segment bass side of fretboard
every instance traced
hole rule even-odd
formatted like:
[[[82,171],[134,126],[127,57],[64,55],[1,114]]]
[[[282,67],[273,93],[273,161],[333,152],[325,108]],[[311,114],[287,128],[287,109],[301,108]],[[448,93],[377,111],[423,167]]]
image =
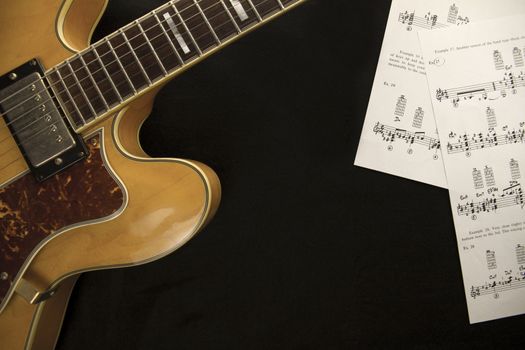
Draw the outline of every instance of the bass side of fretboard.
[[[74,128],[79,129],[111,111],[156,84],[240,35],[304,0],[179,0],[171,1],[119,30],[55,67],[47,73],[50,85]]]

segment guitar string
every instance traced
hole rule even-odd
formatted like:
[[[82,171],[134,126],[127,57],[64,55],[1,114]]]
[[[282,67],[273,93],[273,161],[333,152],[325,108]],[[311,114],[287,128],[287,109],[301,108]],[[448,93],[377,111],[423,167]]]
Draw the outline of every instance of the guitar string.
[[[146,69],[158,65],[157,64],[154,59],[154,62],[148,66],[144,67],[143,66],[144,72],[139,71],[136,73],[131,76],[135,76],[139,74],[141,75],[144,73],[148,74],[145,71]],[[216,30],[223,26],[227,24],[233,24],[232,20],[228,14],[227,17],[228,19],[221,24],[216,27],[215,30]],[[83,93],[82,90],[80,93],[71,98],[73,99],[80,96],[81,94],[85,94],[85,92],[95,88],[95,86],[94,85],[85,89]],[[74,105],[78,109],[83,107],[88,106],[91,104],[89,100],[85,99],[85,103],[81,105]],[[23,114],[14,120],[7,124],[4,128],[11,123],[12,123],[19,119],[33,110],[39,107],[40,106],[38,106]],[[188,28],[189,33],[190,31],[194,29],[207,24],[202,22],[197,25],[191,28],[192,29]],[[207,35],[212,35],[210,30],[209,33],[205,33],[202,35],[194,39],[195,42],[203,37]],[[46,127],[46,130],[51,130],[56,124],[56,122]],[[157,50],[159,50],[167,46],[171,46],[170,42],[167,42],[167,43],[158,48]],[[108,92],[113,92],[113,87],[109,87],[109,89],[100,94],[103,95]],[[219,5],[219,3],[216,3],[203,10],[204,11],[211,8],[212,7]],[[161,36],[165,36],[165,33],[162,33],[157,36],[151,39],[150,41]],[[7,137],[2,140],[0,140],[0,143],[4,142],[10,138],[9,134]],[[200,15],[200,13],[197,13],[197,14],[187,19],[186,21],[189,21],[190,19]],[[215,18],[220,15],[224,13],[222,12],[221,12],[216,15],[210,18],[211,19]],[[149,45],[148,42],[145,43],[135,48],[135,50],[142,46],[147,45]],[[7,150],[8,151],[12,149],[16,146],[20,146],[20,143],[16,143],[15,146],[12,147]],[[253,11],[251,12],[256,13],[256,10],[250,7],[250,11],[249,9],[248,12]],[[53,97],[49,98],[42,102],[46,102],[50,100],[55,98]],[[160,25],[155,25],[148,29],[149,30],[153,29],[153,28],[158,26]],[[164,59],[167,57],[173,54],[169,53],[168,56],[163,56],[162,59]],[[273,9],[269,12],[273,12],[276,8],[277,9],[281,8],[279,6],[274,9],[272,8]],[[90,74],[94,74],[97,72],[102,70],[103,68],[100,69]],[[216,46],[215,40],[212,39],[212,43]],[[90,78],[89,74],[87,77],[82,80],[89,79],[91,79]],[[124,83],[128,83],[125,81],[120,84],[115,85],[119,86],[123,84]],[[88,72],[90,71],[84,67],[80,68],[82,69],[86,69],[87,73]],[[266,0],[262,2],[257,5],[260,5],[266,2]],[[193,5],[183,9],[185,10],[189,9],[188,8],[193,6]],[[105,98],[103,96],[99,96],[100,100],[101,99]],[[231,10],[231,7],[226,6],[226,8]],[[16,135],[18,133],[13,133],[12,136]],[[78,84],[76,85],[80,88],[82,87]],[[153,56],[153,54],[151,53],[147,54]],[[65,89],[61,91],[60,92],[66,91],[65,90]],[[117,90],[115,92],[120,94]],[[94,108],[89,108],[92,109],[94,112]],[[257,23],[261,23],[258,20]],[[236,29],[235,32],[239,32]],[[132,52],[128,52],[129,55]],[[124,57],[126,55],[124,55],[120,57]],[[75,103],[72,100],[71,103]],[[89,63],[96,61],[94,60]],[[227,4],[223,3],[222,4],[226,5]],[[171,43],[173,43],[171,40],[170,38]],[[141,35],[137,35],[137,37],[139,36]],[[162,64],[162,62],[158,63]],[[116,54],[115,57],[117,57]],[[92,104],[91,107],[93,107]],[[86,97],[88,96],[83,96]],[[96,114],[95,117],[96,119]],[[2,129],[1,127],[0,130]],[[6,153],[5,151],[4,154]]]
[[[103,40],[116,34],[121,30],[123,31],[136,22],[131,22],[126,25],[118,30],[112,33],[86,48],[78,52],[73,56],[61,62],[48,70],[50,71],[63,64],[78,56],[81,56],[81,54],[90,49],[94,48],[97,44],[102,43]],[[127,46],[127,42],[128,42],[143,35],[141,33],[127,40],[126,40],[121,44],[112,48],[115,49],[119,48],[123,46]],[[0,100],[0,104],[11,98],[15,95],[22,91],[23,90],[18,90],[12,94],[8,96],[2,100]],[[74,70],[68,75],[63,77],[62,80],[67,77],[73,76],[72,72],[78,72],[78,70]],[[178,13],[180,14],[191,7],[190,5],[189,7],[185,8]],[[156,24],[156,25],[152,27],[145,31],[146,32],[158,26],[160,24]],[[144,16],[154,13],[154,16],[156,16],[155,9],[149,13]],[[40,80],[41,81],[49,75],[45,74]],[[112,51],[110,51],[100,56],[101,58]],[[161,24],[166,22],[166,20],[159,20]],[[194,16],[193,16],[189,18],[188,17],[187,21],[191,20]],[[176,16],[176,12],[175,15],[170,17],[173,19]],[[89,63],[96,62],[94,60]],[[30,84],[25,87],[31,86]],[[208,8],[207,9],[211,8],[211,6]],[[49,86],[53,86],[52,84]],[[204,0],[197,0],[202,1]],[[167,5],[162,5],[165,6]]]
[[[17,132],[12,134],[14,136],[24,130],[30,125],[50,114],[49,113],[32,122],[28,125],[24,126],[23,130],[18,130]],[[153,63],[143,68],[146,69],[153,67],[157,67],[160,65],[154,60]],[[224,22],[216,27],[216,29],[220,28],[226,24],[231,23],[231,19],[230,21]],[[172,45],[169,42],[156,49],[158,50]],[[102,95],[108,92],[113,92],[113,87],[111,87],[105,91],[101,91]],[[176,54],[172,53],[161,57],[159,57],[161,60]],[[143,74],[140,70],[129,77],[132,77]],[[124,84],[130,84],[125,80],[115,85],[120,86]],[[208,35],[210,35],[206,33],[194,39],[198,40]],[[58,121],[46,127],[46,129],[51,129]],[[35,109],[41,106],[41,103],[39,105],[28,111],[25,114],[29,113]],[[0,141],[0,144],[6,140],[10,139],[10,135]],[[91,86],[83,91],[87,91],[96,88],[93,86]],[[22,117],[20,115],[18,118],[5,125],[7,125],[14,122]],[[46,102],[52,99],[55,99],[55,97],[51,97],[42,102]],[[88,104],[84,104],[79,107],[83,107]],[[79,94],[74,96],[75,97],[81,96]],[[153,55],[151,52],[147,55]],[[22,143],[16,143],[17,146]],[[1,157],[3,153],[0,153],[0,157]],[[146,43],[140,46],[147,45]],[[164,36],[164,33],[160,35]],[[101,69],[97,70],[100,71]]]
[[[79,80],[79,83],[92,78],[93,75],[104,70],[102,67],[94,72],[90,72],[87,66],[92,63],[97,61],[97,58],[88,63],[83,67],[77,70],[73,70],[74,73],[84,70],[89,73],[86,77]],[[96,88],[94,84],[90,84],[90,86],[84,89],[81,84],[76,84],[72,85],[80,88],[85,92]],[[15,106],[14,106],[3,114],[7,114],[24,103],[36,96],[35,94],[24,101]],[[14,120],[13,120],[6,124],[8,125],[16,121],[40,106],[39,105],[19,116]],[[215,31],[216,30],[227,24],[233,24],[230,17],[228,20],[215,27]],[[66,84],[64,84],[64,79],[74,74],[70,74],[65,76],[55,84],[50,86],[55,86],[61,83],[66,87]],[[89,105],[89,100],[86,100],[87,103],[81,104],[83,105],[74,104],[74,101],[70,101],[74,106],[82,108]],[[148,38],[149,42],[161,37],[167,36],[164,32],[150,39]],[[202,25],[207,26],[206,23],[200,23],[193,27],[189,28],[189,31],[194,30]],[[209,33],[205,33],[194,40],[197,41],[207,35],[211,36],[211,30]],[[134,48],[134,51],[149,44],[150,43],[146,42]],[[112,86],[110,89],[104,91],[101,96],[98,96],[101,100],[106,92],[113,92]],[[159,50],[168,46],[171,46],[170,42],[168,42],[156,49]],[[140,70],[134,74],[131,75],[132,77],[143,74]],[[107,66],[118,61],[118,59],[109,62],[104,65]],[[127,54],[120,56],[120,59],[133,53],[130,50]],[[222,12],[208,19],[213,19],[223,14],[225,14]],[[149,30],[158,28],[161,25],[155,25],[148,29]],[[219,2],[203,10],[205,11],[212,7],[219,5]],[[74,96],[72,96],[73,100],[77,97],[80,97],[82,93],[82,90],[81,93]],[[66,88],[56,92],[60,94],[67,90]],[[116,85],[116,86],[120,86],[125,83],[127,84],[129,82],[125,81]],[[41,102],[44,103],[52,99],[54,97],[51,97]],[[144,56],[149,56],[153,57],[153,51]],[[187,21],[200,15],[198,14],[194,16],[187,19]],[[143,67],[145,69],[149,68],[156,64]],[[163,57],[160,59],[164,59],[170,56],[171,54]],[[114,53],[114,51],[109,51],[105,54]],[[117,88],[117,91],[113,91],[120,95],[120,93]],[[140,34],[131,39],[135,38],[141,36]],[[126,44],[127,43],[117,46],[117,48]],[[112,80],[104,78],[104,80],[112,81]],[[212,39],[213,44],[217,44],[213,41]],[[175,52],[172,54],[176,56]],[[117,54],[113,56],[118,57]],[[182,61],[181,63],[183,66],[184,64]],[[96,44],[92,45],[93,48]],[[172,44],[174,42],[170,40]],[[101,57],[105,55],[104,53]],[[130,85],[130,87],[134,85]]]
[[[15,147],[20,146],[20,143],[15,143],[15,145],[9,148],[4,152],[0,154],[0,158],[11,150],[17,148]],[[12,164],[23,158],[18,157],[1,168],[0,167],[0,171],[8,167]],[[219,25],[214,29],[217,29],[229,23],[234,24],[228,14],[228,20]],[[206,25],[206,23],[201,23],[193,27],[187,29],[190,32],[195,29],[202,25]],[[194,39],[196,41],[204,37],[204,36],[211,35],[211,31],[208,33],[206,33]],[[18,134],[16,133],[10,135],[2,140],[0,140],[0,144],[10,139],[12,135]],[[163,48],[167,46],[172,46],[169,42],[157,48],[157,50]],[[144,69],[149,68],[153,66],[157,66],[159,64],[154,61],[154,63],[149,65],[150,66],[143,67]],[[58,121],[43,129],[46,130],[51,129]],[[175,53],[171,53],[159,58],[164,59],[174,54]],[[165,35],[165,32],[155,37],[150,39],[150,41],[154,39]],[[265,0],[257,5],[261,5],[269,1],[275,1],[273,0]],[[280,6],[275,6],[277,7],[269,12],[272,12],[277,9],[283,10]],[[186,22],[190,20],[190,19],[200,15],[203,16],[199,13],[192,17],[184,21]],[[256,12],[252,7],[246,12],[251,12],[256,13]],[[149,30],[160,26],[160,24],[157,24],[148,29]],[[100,42],[97,42],[86,49],[89,49],[97,45]],[[196,7],[195,3],[194,5],[191,5],[184,9],[185,11],[191,7]],[[204,11],[209,9],[212,7],[217,6],[217,4],[215,4],[203,10]],[[140,71],[139,71],[131,76],[135,76],[138,74],[144,74]],[[104,93],[115,90],[111,88],[104,91]],[[148,45],[147,41],[146,43],[136,47],[135,50],[141,46]],[[222,12],[217,15],[210,18],[209,19],[215,18],[223,13]],[[117,59],[107,64],[109,65],[113,62],[117,62],[118,58]],[[93,74],[102,70],[102,68],[92,73]],[[263,23],[258,20],[257,19],[257,24]],[[79,93],[73,97],[80,97]],[[0,127],[0,128],[0,130],[7,127],[6,126]],[[90,87],[84,91],[86,91],[94,87]],[[229,9],[232,9],[232,7],[225,6]],[[110,51],[106,53],[107,55],[113,51]],[[238,34],[241,34],[236,30],[235,32]],[[83,107],[88,104],[85,104],[80,106]],[[128,45],[125,43],[120,46]],[[89,79],[89,76],[83,79]],[[23,155],[26,154],[20,150]],[[51,99],[54,99],[57,97],[52,97]],[[131,53],[129,51],[126,55]],[[122,84],[122,83],[116,85],[118,86]],[[141,34],[136,36],[137,37],[143,34]],[[9,123],[15,122],[14,120]],[[80,55],[83,52],[79,52]],[[47,75],[43,76],[47,78]],[[96,60],[89,62],[91,63]],[[178,12],[181,13],[182,10]],[[164,22],[163,20],[159,22]],[[62,93],[65,89],[61,91]],[[124,55],[120,57],[124,57]],[[127,83],[127,81],[123,81],[125,82]],[[50,99],[46,99],[49,101]],[[38,133],[40,133],[41,129]],[[125,27],[121,28],[124,29]],[[205,0],[200,0],[203,1]]]
[[[0,153],[0,157],[9,151],[21,145],[22,141],[9,148],[4,152]],[[151,67],[158,66],[158,62],[157,64],[155,60],[153,63],[143,68],[147,69]],[[58,121],[54,122],[56,123],[51,124],[45,128],[45,130],[52,129],[53,127]],[[7,137],[0,141],[0,143],[10,139],[12,135],[8,135]],[[224,22],[220,25],[215,28],[219,28],[224,25],[230,23],[231,19],[230,21]],[[140,74],[140,75],[144,74],[140,71],[139,71],[132,75],[132,77]],[[109,89],[104,91],[103,93],[109,92],[114,90],[111,86]],[[171,46],[168,42],[167,44],[162,45],[159,49],[164,47]],[[123,81],[115,86],[119,86],[124,83],[128,84],[127,81]],[[160,58],[164,59],[172,55],[172,53],[169,54]],[[204,34],[194,40],[197,40],[209,34]],[[24,130],[20,130],[16,133],[12,133],[13,136]],[[43,118],[49,114],[47,114],[37,119],[39,120]],[[88,88],[90,89],[86,89],[86,91],[93,88],[93,87]],[[37,121],[29,123],[32,124]],[[81,95],[75,95],[76,97]],[[22,129],[24,129],[28,126],[26,126]],[[80,107],[87,105],[85,104]],[[15,161],[19,159],[18,157]],[[50,98],[53,99],[55,98]],[[49,100],[51,99],[46,99]]]
[[[92,89],[96,89],[94,84],[85,89],[83,87],[80,91],[81,85],[76,83],[72,86],[78,86],[80,93],[74,96],[70,96],[73,98],[70,101],[73,105],[75,107],[78,109],[88,106],[89,108],[90,103],[88,99],[83,98],[86,103],[79,105],[74,102],[75,97],[85,97],[80,95],[83,94],[82,89],[84,92],[84,93]],[[90,79],[95,74],[102,71],[105,68],[101,68],[89,74],[89,69],[85,67],[83,67],[78,70],[73,72],[77,72],[84,69],[88,72],[88,76],[79,80],[79,83],[85,80]],[[23,117],[27,114],[40,107],[42,105],[40,104],[22,114],[13,120],[7,123],[4,127],[9,125],[15,122]],[[24,101],[13,107],[3,114],[8,113],[34,97],[37,95],[33,95]],[[52,86],[58,85],[60,82],[65,88],[67,84],[64,84],[64,78],[73,75],[69,74],[58,81]],[[217,26],[215,29],[217,29],[227,24],[232,23],[230,18],[228,20]],[[207,23],[201,23],[193,27],[189,28],[188,27],[189,31],[194,30],[199,27]],[[194,39],[196,41],[202,38],[207,35],[212,35],[210,30],[209,34],[208,32]],[[133,77],[137,75],[142,75],[143,73],[147,76],[148,73],[139,71],[131,75]],[[149,45],[148,41],[134,48],[134,51],[141,47]],[[150,43],[154,39],[167,35],[163,32],[150,40]],[[171,45],[169,41],[167,43],[158,48],[157,50],[164,48]],[[155,65],[156,67],[155,63],[145,67],[141,66],[144,70],[151,67]],[[43,103],[48,102],[55,97],[51,97],[41,102]],[[126,54],[119,57],[122,58],[133,53],[130,51]],[[117,62],[119,59],[114,60],[106,64],[107,65]],[[109,89],[104,91],[104,93],[114,90],[111,86]],[[127,80],[123,82],[118,84],[115,86],[119,86],[125,83],[127,84]],[[59,94],[67,90],[67,88],[57,92]],[[96,59],[89,62],[86,66],[96,61]],[[198,16],[198,14],[186,20],[188,21],[192,18]],[[159,26],[157,25],[148,29],[150,30]],[[153,58],[153,53],[149,53],[145,56],[151,55]],[[215,18],[222,13],[217,15],[210,18],[211,19]],[[205,10],[217,5],[216,3]],[[163,56],[162,59],[164,59],[169,56]],[[105,54],[114,53],[110,51]],[[79,116],[83,118],[83,114],[82,116],[81,112]],[[100,100],[104,96],[99,96]],[[119,46],[127,45],[125,43]],[[182,64],[181,68],[185,64],[181,62]],[[263,4],[266,0],[260,3]],[[138,35],[133,38],[139,37]],[[96,44],[92,45],[93,48]],[[116,93],[120,94],[117,90]],[[0,126],[0,130],[2,129]],[[116,55],[113,56],[117,57]],[[110,81],[109,79],[106,80]]]
[[[101,44],[105,39],[114,36],[117,32],[119,35],[121,30],[123,31],[136,22],[133,22],[121,28],[117,31],[109,35],[76,54],[72,57],[60,63],[51,69],[43,76],[39,80],[43,82],[43,78],[48,78],[52,70],[56,71],[56,67],[62,66],[66,63],[77,57],[79,57],[84,53],[95,48],[95,46]],[[128,38],[121,44],[117,46],[113,47],[113,49],[100,56],[101,58],[108,54],[112,53],[116,54],[115,50],[124,46],[128,46],[129,42],[144,35],[141,33],[131,38]],[[71,73],[58,79],[55,84],[49,84],[52,88],[60,83],[64,83],[65,78],[71,77],[77,72],[86,67],[81,67],[80,69],[76,70],[71,69]],[[196,0],[196,2],[189,6],[179,11],[179,9],[172,18],[178,17],[177,12],[179,15],[185,11],[190,9],[197,8],[198,3],[205,0]],[[160,28],[164,28],[163,24],[168,20],[158,20],[159,23],[157,23],[144,32],[146,32],[150,30]],[[11,98],[15,95],[21,92],[26,88],[32,86],[30,84],[8,96],[0,101],[0,104]],[[126,57],[127,55],[131,54],[139,48],[145,45],[148,45],[148,42],[145,42],[126,54],[121,56],[120,58]],[[202,16],[199,11],[198,13],[188,18],[179,24],[179,25],[183,25],[183,22],[185,23],[196,17]],[[197,25],[193,27],[188,27],[188,32],[190,32],[201,26],[207,24],[204,22],[202,22]],[[203,12],[221,4],[222,1],[210,6],[204,9],[203,8]],[[150,39],[146,37],[149,42],[164,35],[164,33],[162,33]],[[22,104],[30,99],[36,95],[33,96],[23,101],[18,105],[11,108],[11,110]],[[235,9],[225,4],[230,13]],[[117,59],[109,62],[105,65],[109,65],[113,63],[118,62],[118,57]],[[274,0],[265,0],[258,4],[259,6],[269,1],[276,1]],[[149,13],[150,14],[152,13],[159,19],[155,10]],[[223,25],[232,22],[230,18],[227,19],[229,20],[222,24]],[[208,19],[216,18],[219,14],[220,15],[224,13],[222,12]],[[258,14],[251,6],[248,12],[252,11]],[[86,66],[98,60],[96,59],[89,62]],[[103,69],[99,69],[91,74],[92,75],[100,71]],[[82,81],[90,78],[89,76],[80,80]],[[278,5],[275,9],[281,9]],[[60,91],[61,92],[65,91],[65,89]],[[5,114],[9,112],[4,112]],[[272,11],[274,10],[272,7]],[[226,17],[230,17],[229,15]],[[78,95],[74,96],[77,97]]]
[[[172,19],[177,17],[184,12],[189,9],[198,8],[197,5],[206,0],[196,0],[185,8],[179,11],[171,1],[169,3],[170,5],[165,4],[154,10],[145,15],[144,17],[152,14],[158,18],[157,14],[158,10],[165,6],[170,7],[170,10],[175,9],[175,14],[170,18]],[[87,51],[98,44],[102,43],[105,39],[110,37],[124,30],[133,25],[137,21],[133,21],[125,26],[110,34],[88,47],[76,53],[73,57],[78,56]],[[153,29],[160,26],[160,24],[166,23],[167,20],[159,20],[160,23],[158,23],[153,26],[146,31]],[[202,10],[204,11],[208,10],[215,6],[221,5],[223,1],[219,0],[220,1]],[[187,18],[184,22],[185,23],[194,18],[201,15],[199,10],[199,12],[191,17]],[[14,93],[0,101],[0,104],[14,95],[21,91],[19,90]],[[143,35],[141,33],[129,39],[128,38],[128,42]],[[225,2],[224,4],[228,9],[231,14],[231,10],[235,10],[233,6],[229,7]],[[125,42],[113,48],[114,49],[127,45],[126,40]],[[259,6],[263,4],[268,1],[276,1],[274,0],[265,0],[255,6]],[[194,29],[205,23],[202,23],[198,25],[188,29]],[[55,66],[56,67],[71,59],[68,59]],[[179,25],[184,25],[181,21]],[[251,6],[249,11],[251,11],[252,7]],[[42,76],[47,78],[47,75]],[[105,53],[108,54],[112,51]],[[281,7],[278,6],[277,9]],[[72,74],[67,75],[71,76]],[[91,63],[95,61],[91,61]],[[104,55],[100,56],[103,57]]]

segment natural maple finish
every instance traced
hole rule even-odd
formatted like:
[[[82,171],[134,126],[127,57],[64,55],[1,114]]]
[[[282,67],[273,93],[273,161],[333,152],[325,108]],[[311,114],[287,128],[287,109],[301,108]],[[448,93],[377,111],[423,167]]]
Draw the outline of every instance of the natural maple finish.
[[[79,223],[113,217],[123,209],[126,204],[125,190],[111,174],[104,162],[101,146],[101,137],[100,132],[87,140],[88,155],[86,159],[67,168],[43,182],[37,182],[32,173],[27,173],[0,189],[0,226],[3,234],[0,238],[0,261],[1,271],[7,273],[7,278],[0,281],[0,300],[8,302],[9,294],[18,275],[24,269],[29,256],[45,241],[65,228]]]
[[[138,130],[150,111],[156,90],[148,93],[135,100],[118,114],[107,118],[84,132],[85,137],[98,130],[103,130],[105,152],[110,166],[125,185],[129,201],[124,211],[113,220],[73,229],[59,235],[42,248],[32,261],[24,277],[42,291],[58,283],[62,284],[57,295],[38,306],[31,305],[15,293],[0,316],[0,349],[17,350],[27,348],[48,350],[54,347],[66,305],[77,274],[89,270],[138,264],[159,258],[178,248],[194,235],[214,214],[220,199],[220,184],[213,170],[199,163],[175,159],[151,159],[142,151],[138,139]],[[2,54],[0,58],[0,75],[37,56],[46,67],[51,67],[72,55],[71,48],[80,49],[87,44],[93,28],[106,5],[106,0],[3,0],[0,5],[0,45]],[[0,183],[4,183],[28,169],[12,139],[0,145],[2,152],[9,151],[0,158]],[[6,128],[0,125],[0,140],[10,137]]]

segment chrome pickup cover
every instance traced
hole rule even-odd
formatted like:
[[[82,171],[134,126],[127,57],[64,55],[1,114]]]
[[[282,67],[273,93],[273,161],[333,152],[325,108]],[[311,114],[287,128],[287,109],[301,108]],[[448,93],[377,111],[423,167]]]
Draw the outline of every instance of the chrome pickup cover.
[[[86,157],[86,148],[83,140],[71,127],[68,120],[64,116],[64,112],[54,97],[42,69],[37,60],[32,60],[27,63],[0,77],[0,110],[5,122],[24,157],[31,171],[38,181],[42,181],[78,161]]]
[[[17,81],[8,87],[0,91],[0,105],[5,114],[5,120],[9,125],[12,132],[19,141],[19,145],[33,166],[38,167],[50,160],[55,158],[76,144],[61,116],[39,74],[35,72]]]

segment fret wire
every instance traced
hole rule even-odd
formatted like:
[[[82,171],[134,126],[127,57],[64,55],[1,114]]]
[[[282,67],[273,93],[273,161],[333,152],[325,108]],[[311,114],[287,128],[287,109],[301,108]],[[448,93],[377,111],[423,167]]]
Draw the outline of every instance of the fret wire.
[[[282,0],[277,0],[278,3],[282,10],[283,8],[284,10],[284,6],[281,1]]]
[[[130,79],[126,71],[123,67],[119,60],[117,55],[114,56],[118,58],[112,62],[116,61],[122,69],[124,74],[125,74],[129,82],[131,80]],[[182,63],[184,64],[184,62],[180,57],[176,49],[173,45],[172,41],[168,39],[168,41],[174,50],[176,54]],[[115,53],[113,46],[107,38],[104,39],[112,51]],[[161,25],[162,30],[164,34],[165,36],[166,34],[165,28]],[[134,87],[132,83],[130,84],[134,91],[136,91]],[[160,23],[159,19],[156,17],[157,21]],[[99,57],[97,52],[95,51],[96,55]],[[105,69],[104,65],[101,67]],[[111,79],[109,83],[112,83]],[[121,98],[120,95],[117,97]],[[123,45],[125,44],[120,44]],[[169,35],[168,38],[169,39]]]
[[[170,4],[173,9],[180,20],[182,24],[186,30],[191,39],[195,46],[200,56],[201,55],[202,57],[202,52],[200,48],[197,43],[192,34],[189,30],[186,24],[182,18],[178,10],[172,1],[170,1]]]
[[[132,89],[136,92],[135,88],[134,87],[129,78],[129,76],[126,71],[123,67],[119,59],[116,54],[115,55],[117,58],[117,60],[116,60],[119,65],[123,70],[123,71],[131,85]],[[105,38],[101,39],[107,42],[107,43],[111,48],[113,52],[114,53],[115,53],[113,45],[109,42],[108,38],[107,37]],[[233,21],[234,25],[237,27],[238,27],[235,21]],[[164,32],[165,30],[166,29],[162,26],[161,26]],[[258,14],[256,10],[254,8],[254,12],[257,14]],[[228,13],[231,17],[231,13],[230,15],[228,10]],[[250,5],[253,7],[253,4]],[[126,45],[127,43],[129,47],[129,45],[127,42]],[[259,15],[258,18],[260,18]],[[239,31],[242,32],[242,30]],[[190,35],[192,34],[190,33],[189,33]],[[127,27],[130,25],[126,26]],[[123,45],[125,44],[120,44]]]
[[[121,62],[120,59],[117,54],[113,47],[113,46],[109,40],[109,37],[106,37],[104,41],[106,42],[113,53],[113,54],[116,59],[115,61],[116,61],[121,68],[132,90],[134,95],[138,93],[137,92],[129,76]]]
[[[59,96],[58,89],[54,89],[56,84],[57,86],[60,81],[66,90],[64,82],[61,80],[55,82],[55,83],[51,84],[51,77],[49,77],[48,81],[51,88],[54,92],[55,93],[55,97],[53,98],[52,96],[51,100],[55,99],[58,103],[61,109],[63,110],[66,117],[70,124],[74,129],[78,127],[78,123],[74,120],[73,116],[69,116],[69,109],[66,108],[66,102],[61,100],[63,99]],[[70,102],[72,103],[74,108],[82,120],[82,122],[85,126],[85,122],[75,105],[73,101]],[[7,123],[6,126],[7,126],[11,123]],[[82,127],[83,125],[79,126]]]
[[[66,104],[66,103],[62,101],[60,97],[57,96],[55,99],[58,103],[58,104],[63,111],[66,118],[69,123],[69,124],[76,132],[76,129],[84,126],[85,124],[82,117],[80,117],[82,120],[82,125],[79,125],[79,122],[75,121],[73,117],[69,115],[69,111],[65,108]],[[16,133],[12,135],[15,137]]]
[[[224,8],[229,17],[232,22],[238,33],[240,33],[242,32],[240,28],[237,24],[235,20],[231,14],[223,0],[220,0],[220,2]]]
[[[123,70],[122,72],[124,73],[130,82],[131,82],[127,73],[120,62],[119,58],[115,55],[117,59],[111,62],[117,62],[119,65]],[[75,108],[79,113],[79,117],[83,119],[85,123],[85,121],[80,112],[74,101],[74,100],[71,99],[72,103],[73,103]],[[115,53],[110,42],[108,41],[109,35],[108,37],[101,39],[106,41],[108,45],[113,51],[113,53]],[[130,85],[131,89],[133,89],[136,93],[136,91],[132,83]],[[50,70],[48,73],[46,73],[45,77],[49,77],[49,74],[51,74]],[[71,94],[67,91],[66,92],[71,98]],[[56,71],[58,75],[61,76],[60,72]],[[129,43],[127,43],[128,45],[129,47]]]
[[[97,114],[90,100],[87,96],[77,77],[75,72],[72,67],[68,59],[65,62],[69,67],[72,73],[71,74],[76,82],[79,89],[86,100],[88,106],[92,112],[95,117]]]
[[[263,20],[259,13],[254,5],[251,0],[247,0],[251,7],[253,8],[254,12],[255,13],[257,18],[258,18],[259,22],[262,22]]]
[[[221,45],[221,41],[216,34],[215,30],[214,29],[211,25],[208,19],[205,15],[201,7],[198,3],[197,0],[193,0],[200,13],[204,19],[205,22],[209,28],[217,43],[217,44]]]
[[[54,70],[57,74],[64,87],[64,90],[68,96],[73,106],[77,112],[82,121],[84,125],[87,124],[86,120],[80,111],[77,105],[69,91],[69,90],[64,81],[62,75],[58,69],[57,68],[53,68]],[[57,95],[58,97],[58,92]]]
[[[109,35],[108,37],[105,37],[100,40],[102,40],[108,42],[109,45],[110,43],[109,44],[108,40]],[[88,50],[91,47],[89,47],[81,51],[80,52],[80,53],[84,53],[83,52]],[[110,34],[110,36],[113,35],[118,32],[118,31],[112,34]],[[98,42],[96,43],[94,44],[96,44],[100,43]],[[253,4],[250,5],[253,7]],[[113,49],[112,49],[113,51],[115,50]],[[120,66],[120,61],[119,64]],[[125,73],[125,70],[124,71]],[[47,75],[46,76],[47,78]]]
[[[137,21],[136,22],[136,23],[141,32],[152,52],[159,64],[159,65],[163,72],[163,73],[165,77],[168,73],[158,55],[151,43],[149,39],[146,35],[144,30],[141,24]]]
[[[82,114],[76,105],[69,92],[67,89],[65,89],[67,94],[71,99],[71,101],[78,113],[80,118],[83,120],[85,126],[87,124],[82,116]],[[45,77],[50,77],[50,74],[52,74],[52,70],[55,70],[58,76],[61,77],[61,75],[56,68],[52,68],[51,70],[46,73]],[[115,53],[113,49],[111,44],[106,37],[102,40],[106,40],[108,45],[113,51],[113,53]],[[123,67],[119,60],[117,56],[115,55],[117,59],[111,62],[117,62],[122,69]],[[61,78],[62,79],[54,84],[54,85],[58,85],[58,83],[65,81]],[[128,80],[127,72],[123,68],[123,73],[127,76]],[[130,84],[131,89],[135,90],[133,84]],[[71,123],[76,125],[78,124],[76,123]],[[61,103],[63,102],[59,100],[60,104]],[[164,28],[162,28],[164,32],[165,32]],[[68,119],[70,119],[68,115],[67,114]],[[226,21],[222,24],[227,23]]]
[[[106,111],[110,109],[108,104],[104,96],[98,86],[89,70],[88,66],[85,61],[82,55],[78,55],[85,67],[87,74],[92,82],[95,88],[99,94],[101,98],[102,102],[103,101],[106,108]],[[95,117],[97,114],[98,113],[95,113]]]
[[[93,45],[93,51],[92,51],[95,55],[101,66],[104,72],[113,88],[116,92],[117,96],[118,97],[120,102],[123,102],[123,99],[121,95],[113,81],[111,77],[100,57],[96,49],[95,45]]]
[[[110,42],[108,41],[107,40],[107,38],[103,38],[102,40],[106,40],[108,43],[111,47],[112,46]],[[124,70],[123,71],[128,78],[129,76],[127,74],[127,73],[124,68]],[[251,6],[253,7],[253,2],[252,4],[250,0],[246,0],[249,1]],[[132,87],[134,91],[135,90],[133,85],[131,83],[131,87]],[[258,13],[255,9],[254,7],[254,11],[257,15]],[[170,0],[170,4],[173,8],[173,6]],[[119,64],[122,68],[122,66],[119,61]],[[129,43],[125,43],[128,45],[129,47]],[[258,17],[260,18],[259,15]],[[176,11],[176,8],[175,9]]]
[[[159,24],[165,37],[166,37],[175,54],[179,60],[182,65],[186,64],[178,52],[174,44],[169,36],[169,35],[164,27],[163,23],[159,18],[157,13],[154,9],[153,13]]]
[[[131,52],[138,64],[138,65],[144,74],[146,80],[149,84],[150,85],[152,84],[150,79],[142,64],[139,59],[134,50],[129,42],[129,41],[126,34],[121,30],[120,29],[120,33],[123,37],[125,42],[129,48]]]

